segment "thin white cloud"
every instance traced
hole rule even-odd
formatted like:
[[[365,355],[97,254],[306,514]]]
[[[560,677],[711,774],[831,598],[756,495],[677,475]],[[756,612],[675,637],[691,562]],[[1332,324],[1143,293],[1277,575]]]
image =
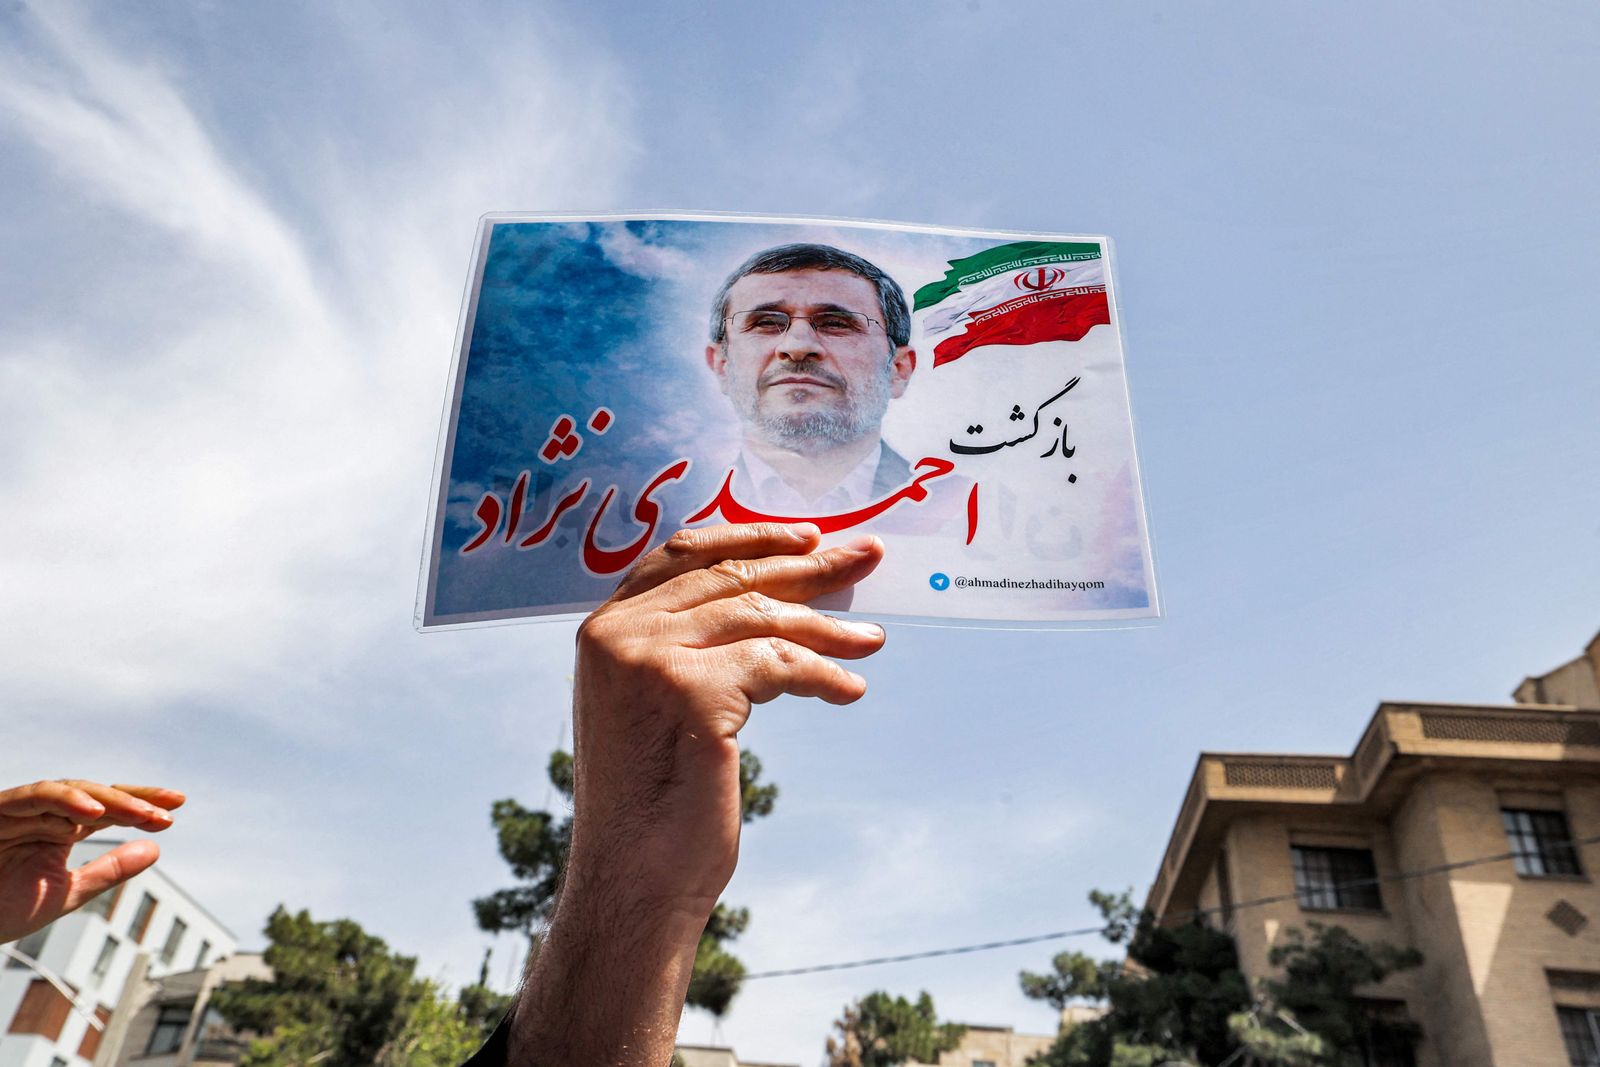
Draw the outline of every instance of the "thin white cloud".
[[[128,55],[107,44],[80,12],[55,6],[30,12],[31,50],[13,44],[0,64],[0,139],[55,177],[64,193],[115,211],[116,225],[147,236],[137,251],[61,282],[90,289],[120,320],[98,335],[12,309],[0,331],[0,411],[13,449],[0,472],[0,586],[7,590],[0,694],[20,707],[63,698],[95,714],[203,694],[233,694],[233,708],[266,707],[252,695],[291,662],[299,675],[342,672],[353,657],[372,655],[396,616],[408,616],[437,420],[474,220],[483,212],[612,196],[634,155],[629,101],[614,68],[600,57],[571,55],[534,18],[462,33],[483,74],[462,84],[406,87],[429,127],[409,132],[441,145],[458,141],[463,115],[493,154],[411,152],[376,177],[366,156],[233,159],[201,117],[196,84],[170,56]],[[316,194],[293,211],[269,194],[263,179]],[[303,142],[325,141],[310,113],[293,116]]]
[[[299,238],[225,158],[170,78],[153,64],[133,62],[102,45],[71,5],[49,5],[30,9],[49,55],[28,57],[13,46],[0,69],[0,105],[21,138],[50,159],[76,189],[181,238],[194,255],[246,268],[256,289],[277,292],[302,321],[322,310]]]

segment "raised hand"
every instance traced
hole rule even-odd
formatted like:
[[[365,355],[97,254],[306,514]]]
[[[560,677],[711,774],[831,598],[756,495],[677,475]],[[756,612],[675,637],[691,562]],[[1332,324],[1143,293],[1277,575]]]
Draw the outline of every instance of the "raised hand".
[[[737,735],[756,705],[786,693],[846,704],[865,694],[865,680],[825,657],[858,658],[879,650],[885,637],[877,625],[841,622],[802,603],[849,586],[867,576],[883,557],[882,543],[871,537],[820,552],[816,527],[757,524],[682,531],[644,558],[580,628],[574,696],[574,833],[562,895],[516,1014],[510,1057],[520,1063],[660,1064],[670,1057],[696,942],[736,863],[741,822]]]
[[[121,785],[111,786],[80,780],[43,781],[0,791],[0,943],[22,938],[153,865],[160,853],[154,841],[127,841],[74,870],[67,865],[71,846],[105,827],[120,826],[154,832],[166,829],[172,822],[170,811],[184,804],[184,794],[159,787]]]

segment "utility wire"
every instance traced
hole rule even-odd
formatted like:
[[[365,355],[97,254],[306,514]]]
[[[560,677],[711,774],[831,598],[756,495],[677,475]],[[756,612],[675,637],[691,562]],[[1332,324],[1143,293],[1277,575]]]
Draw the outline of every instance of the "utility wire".
[[[742,977],[746,981],[854,969],[940,957],[975,953],[1054,940],[1105,934],[1106,924],[971,945],[927,950],[897,955],[748,973]],[[1507,852],[1398,872],[1386,876],[1347,880],[1330,884],[1333,889],[1356,888],[1410,880],[1491,863],[1513,860],[1524,853]],[[1262,897],[1213,908],[1196,909],[1164,916],[1161,923],[1177,925],[1215,914],[1230,914],[1242,910],[1299,900],[1298,892]],[[1576,852],[1578,846],[1600,843],[1600,834],[1558,843]]]

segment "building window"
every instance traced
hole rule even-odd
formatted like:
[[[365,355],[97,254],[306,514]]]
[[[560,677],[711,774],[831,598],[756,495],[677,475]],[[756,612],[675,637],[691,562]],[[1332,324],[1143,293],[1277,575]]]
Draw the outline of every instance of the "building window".
[[[204,1010],[192,1041],[193,1051],[190,1057],[191,1062],[206,1062],[239,1063],[248,1049],[251,1040],[234,1029],[215,1009],[207,1005]]]
[[[97,986],[107,977],[119,944],[116,938],[108,935],[103,943],[92,969],[91,974],[94,982]]]
[[[971,1067],[995,1067],[995,1062],[986,1060],[973,1060],[971,1063]]]
[[[1407,1040],[1396,1038],[1373,1038],[1362,1045],[1360,1067],[1415,1067],[1416,1063],[1413,1045]]]
[[[1291,846],[1297,901],[1304,909],[1381,911],[1383,906],[1376,878],[1376,869],[1371,851],[1364,849]]]
[[[179,918],[175,918],[160,954],[160,961],[162,965],[170,965],[175,957],[187,928],[187,924]]]
[[[1562,1035],[1571,1067],[1600,1067],[1600,1009],[1557,1007]]]
[[[1581,875],[1576,852],[1563,811],[1531,810],[1506,808],[1501,811],[1503,824],[1510,844],[1516,871],[1524,876]]]
[[[177,1051],[180,1047],[193,1010],[193,1004],[162,1005],[159,1011],[144,1054],[148,1056],[169,1054]]]
[[[35,961],[39,959],[51,928],[49,925],[28,935],[12,946],[13,951],[26,956]],[[8,956],[6,966],[12,968],[27,968],[28,964],[14,957]]]
[[[131,940],[137,944],[141,945],[157,903],[154,897],[146,891],[143,895],[131,922],[128,933]]]
[[[195,961],[192,969],[200,969],[205,965],[206,959],[211,947],[209,940],[202,940],[195,958]]]
[[[1361,1003],[1366,1023],[1364,1031],[1359,1038],[1359,1064],[1363,1067],[1416,1067],[1415,1046],[1420,1031],[1410,1019],[1404,1002],[1362,998]]]

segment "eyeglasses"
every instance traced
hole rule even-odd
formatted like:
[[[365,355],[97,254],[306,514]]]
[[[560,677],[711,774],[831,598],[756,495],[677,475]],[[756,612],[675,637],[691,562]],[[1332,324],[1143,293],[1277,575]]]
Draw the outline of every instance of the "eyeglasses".
[[[883,325],[862,313],[842,310],[830,310],[807,316],[795,315],[775,310],[757,310],[737,313],[724,320],[733,323],[734,332],[765,337],[777,337],[785,335],[795,320],[800,319],[808,321],[813,331],[820,336],[840,339],[867,335],[872,324]]]

